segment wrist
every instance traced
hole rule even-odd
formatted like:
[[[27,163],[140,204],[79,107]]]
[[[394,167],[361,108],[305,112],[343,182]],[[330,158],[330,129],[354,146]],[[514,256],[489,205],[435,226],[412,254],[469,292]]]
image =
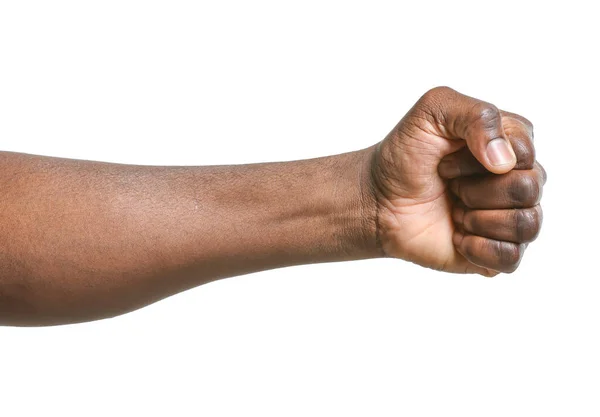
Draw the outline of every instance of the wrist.
[[[380,257],[384,256],[378,236],[378,205],[371,173],[374,154],[376,145],[362,150],[336,156],[339,161],[338,172],[334,173],[333,194],[337,203],[336,212],[343,218],[342,245],[344,252],[350,255],[354,259],[362,259]]]

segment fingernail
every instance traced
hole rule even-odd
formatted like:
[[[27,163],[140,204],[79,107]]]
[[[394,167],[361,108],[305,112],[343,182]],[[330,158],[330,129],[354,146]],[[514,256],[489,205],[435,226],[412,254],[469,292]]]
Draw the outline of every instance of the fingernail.
[[[492,165],[497,166],[507,165],[516,162],[516,157],[514,152],[506,140],[502,138],[498,138],[493,140],[488,143],[486,152],[490,162]]]

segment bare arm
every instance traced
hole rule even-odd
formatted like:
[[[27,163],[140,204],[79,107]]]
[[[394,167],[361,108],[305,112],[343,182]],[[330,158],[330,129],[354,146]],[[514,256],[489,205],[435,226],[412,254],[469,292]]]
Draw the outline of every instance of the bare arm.
[[[124,313],[186,289],[220,278],[297,264],[366,258],[378,255],[375,240],[375,208],[368,181],[369,158],[372,149],[336,156],[295,162],[206,167],[166,167],[134,166],[62,159],[12,153],[0,153],[0,184],[2,195],[0,206],[0,323],[23,325],[54,324],[90,320]]]

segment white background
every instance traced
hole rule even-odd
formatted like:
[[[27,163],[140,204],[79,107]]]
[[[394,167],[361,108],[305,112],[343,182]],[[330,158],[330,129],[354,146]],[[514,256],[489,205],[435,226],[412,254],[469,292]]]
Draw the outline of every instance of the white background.
[[[530,246],[518,272],[492,279],[438,273],[390,259],[286,268],[212,283],[116,319],[78,325],[36,329],[0,328],[0,408],[5,416],[203,415],[208,416],[451,416],[597,416],[600,412],[600,278],[597,267],[598,235],[597,179],[599,146],[598,17],[590,2],[383,2],[137,1],[65,1],[0,1],[0,149],[76,158],[143,164],[216,164],[301,159],[364,148],[380,140],[427,88],[444,84],[530,118],[535,124],[538,156],[550,175],[544,196],[545,224],[538,241]]]

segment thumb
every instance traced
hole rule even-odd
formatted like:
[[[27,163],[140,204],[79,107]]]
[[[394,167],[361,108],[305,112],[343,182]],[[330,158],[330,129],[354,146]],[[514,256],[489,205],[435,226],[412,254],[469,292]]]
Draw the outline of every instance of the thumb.
[[[517,161],[515,153],[503,130],[502,123],[502,118],[500,110],[491,104],[459,93],[447,87],[438,87],[425,94],[421,100],[424,110],[429,112],[435,119],[442,132],[446,134],[449,139],[464,139],[472,155],[489,171],[498,174],[503,174],[513,169]]]

